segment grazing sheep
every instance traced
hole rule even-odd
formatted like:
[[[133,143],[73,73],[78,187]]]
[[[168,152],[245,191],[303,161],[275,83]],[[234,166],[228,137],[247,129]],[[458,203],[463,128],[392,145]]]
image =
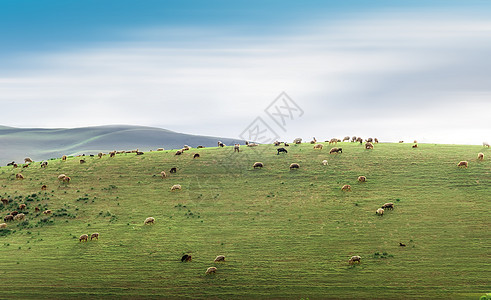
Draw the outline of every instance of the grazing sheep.
[[[143,155],[144,153],[145,152],[138,151],[137,150],[136,155]]]
[[[459,167],[463,167],[468,168],[468,162],[466,161],[460,161],[457,166]]]
[[[405,142],[401,140],[400,142],[399,140],[399,143],[403,143]]]
[[[7,224],[5,223],[1,223],[0,225],[0,229],[2,229],[7,228]]]
[[[145,219],[144,224],[144,225],[151,224],[149,223],[153,224],[155,223],[155,219],[153,217],[149,217]]]
[[[65,176],[62,181],[64,182],[62,183],[69,183],[71,179],[70,177],[66,176]]]
[[[99,160],[100,159],[101,159],[103,155],[103,153],[102,152],[98,153]]]
[[[356,262],[359,263],[361,263],[361,256],[353,256],[349,259],[348,263],[349,261],[349,264],[352,264]]]
[[[482,153],[478,153],[478,158],[477,159],[482,161],[484,158],[484,154]]]
[[[81,159],[80,162],[80,164],[82,164],[86,163],[85,159]]]
[[[216,257],[214,261],[215,262],[221,262],[225,261],[225,256],[221,255],[220,255]]]
[[[293,143],[296,144],[301,144],[302,142],[302,138],[297,138],[293,140]]]
[[[13,168],[17,168],[19,166],[15,163],[11,166],[13,166]]]
[[[41,190],[47,190],[47,186],[46,185],[42,185]]]
[[[382,216],[383,216],[384,212],[384,209],[380,208],[379,207],[376,211],[376,214]]]
[[[350,138],[349,136],[345,136],[342,141],[342,142],[347,141],[349,142]]]
[[[291,169],[289,170],[295,169],[299,169],[300,167],[301,166],[297,163],[293,163],[291,164],[290,164],[289,168]]]
[[[351,142],[355,142],[357,139],[357,138],[358,137],[354,136],[351,138]]]
[[[200,156],[201,155],[197,153],[193,155],[193,159],[199,158]]]
[[[333,138],[329,141],[329,145],[332,144],[337,144],[338,143],[338,139],[337,138]]]
[[[175,167],[174,167],[170,169],[170,173],[176,173],[177,172],[177,168]]]
[[[187,145],[184,145],[182,149],[183,151],[187,151],[191,149],[191,147]]]
[[[67,156],[65,155],[62,156],[62,161],[66,161],[67,160]]]
[[[10,215],[5,216],[4,219],[5,222],[13,221],[14,220],[14,216],[9,214]]]
[[[62,181],[66,176],[65,174],[61,174],[58,176],[58,180]]]
[[[324,166],[328,165],[328,161],[327,160],[323,160],[322,163]]]
[[[24,159],[24,161],[27,165],[27,163],[32,163],[33,162],[31,158],[27,157]]]
[[[374,138],[374,143],[379,143],[379,140],[376,138]]]
[[[161,174],[162,179],[166,178],[167,176],[165,172],[166,171],[163,171],[159,174]]]
[[[340,189],[343,191],[351,191],[351,186],[349,185],[342,185],[344,186]]]
[[[14,216],[14,220],[24,220],[25,218],[25,214],[21,213],[18,214]]]
[[[358,179],[359,182],[366,182],[366,177],[364,176],[359,176]]]
[[[110,154],[110,158],[115,157],[116,153],[115,151],[108,153]]]
[[[312,138],[314,139],[309,142],[312,144],[313,144],[317,143],[317,139],[316,141],[315,137]]]
[[[94,238],[98,240],[99,234],[100,233],[92,233],[90,237],[90,240],[93,240]]]
[[[281,153],[288,153],[288,151],[284,148],[278,148],[277,151],[277,155],[279,155]]]
[[[217,268],[215,267],[210,267],[206,270],[205,274],[211,274],[211,273],[215,274],[217,270]]]
[[[234,152],[240,152],[240,144],[234,144]]]
[[[46,210],[42,212],[44,213],[42,214],[48,215],[52,213],[52,211],[50,210]]]
[[[387,209],[390,210],[394,209],[394,203],[388,202],[390,203],[385,203],[384,206],[383,204],[381,208],[383,209]]]
[[[313,149],[314,147],[314,149],[318,149],[322,150],[323,149],[323,145],[321,144],[318,144],[314,145]]]
[[[280,146],[281,142],[277,141],[275,141],[274,144],[274,146]]]
[[[42,162],[41,164],[41,168],[46,168],[48,164],[48,162]]]
[[[372,138],[368,138],[366,141],[368,144],[368,142],[371,143],[373,142],[373,139]]]
[[[400,242],[399,245],[399,246],[404,247],[406,247],[406,244]]]
[[[247,147],[255,147],[259,145],[260,144],[254,143],[249,143],[248,142]]]
[[[488,147],[489,149],[490,145],[490,144],[486,142],[483,142],[483,147]]]
[[[164,148],[158,148],[157,151],[164,151]]]
[[[19,210],[23,210],[26,209],[26,204],[20,204],[19,206]]]
[[[204,148],[206,148],[204,146],[200,145],[196,147],[199,149]]]
[[[20,213],[17,211],[12,211],[10,214],[14,216],[14,217],[18,214]]]
[[[331,149],[330,148],[329,154],[338,153],[342,153],[342,148],[339,148],[335,147]]]
[[[220,141],[218,141],[217,145],[218,143],[218,147],[225,147],[225,144]]]
[[[284,146],[287,147],[290,145],[286,142],[284,142]]]
[[[21,167],[23,168],[28,168],[29,166],[29,164],[26,164]]]
[[[263,168],[264,166],[265,165],[261,162],[255,162],[253,166],[254,169],[259,168]]]
[[[418,148],[418,144],[415,144],[411,147],[414,148]]]
[[[88,235],[86,234],[84,234],[79,237],[79,242],[85,241],[86,243],[88,240]]]
[[[367,141],[365,145],[365,149],[370,150],[368,149],[373,149],[374,147],[372,143],[372,142]]]
[[[21,173],[17,173],[19,174],[16,174],[16,179],[20,179],[21,180],[25,178]]]
[[[177,190],[181,190],[182,189],[181,185],[177,184],[176,184],[171,187],[171,191]]]
[[[192,261],[192,256],[187,254],[186,254],[182,256],[181,261],[182,262],[188,262]]]
[[[184,152],[181,150],[177,150],[175,154],[176,155],[180,155]]]

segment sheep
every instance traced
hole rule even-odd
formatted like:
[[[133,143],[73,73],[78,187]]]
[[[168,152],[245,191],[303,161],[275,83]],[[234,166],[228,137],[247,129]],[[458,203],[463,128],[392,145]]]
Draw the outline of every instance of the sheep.
[[[487,142],[483,142],[483,147],[488,147],[489,149],[490,145],[488,142]]]
[[[414,144],[413,146],[412,144],[412,148],[418,148],[418,144]]]
[[[299,169],[300,167],[301,166],[297,163],[293,163],[291,164],[290,164],[289,168],[291,169],[289,170],[295,169]]]
[[[460,161],[457,166],[459,167],[463,167],[468,168],[468,162],[466,161]]]
[[[367,141],[365,145],[365,149],[370,150],[368,149],[373,149],[374,147],[372,143],[372,142]]]
[[[351,186],[349,185],[342,185],[344,186],[340,189],[343,191],[351,191]]]
[[[226,145],[220,141],[218,141],[217,145],[218,143],[218,147],[223,147]]]
[[[265,165],[261,162],[255,162],[253,165],[253,167],[254,169],[259,168],[263,168],[264,166]]]
[[[157,151],[164,151],[164,148],[158,148]]]
[[[82,164],[86,163],[85,159],[80,159],[80,164]]]
[[[100,233],[92,233],[90,237],[90,240],[93,240],[94,238],[98,240],[99,234]]]
[[[110,157],[110,158],[115,157],[116,153],[114,150],[113,152],[111,152],[109,153]]]
[[[13,162],[7,163],[7,166],[13,166],[15,163],[15,161],[11,161]]]
[[[240,152],[240,144],[234,144],[234,152]]]
[[[10,214],[14,216],[14,217],[18,214],[20,213],[17,211],[12,211]]]
[[[289,144],[286,142],[284,142],[284,145],[285,147],[289,147]]]
[[[67,156],[65,155],[62,156],[62,161],[66,161],[67,160]]]
[[[162,179],[163,179],[167,177],[166,173],[164,172],[166,171],[161,171],[161,174],[160,172]]]
[[[14,220],[21,220],[25,219],[25,214],[21,213],[18,214],[14,216]]]
[[[52,211],[50,210],[46,210],[42,212],[44,213],[42,214],[48,215],[52,213]]]
[[[5,215],[4,220],[6,222],[12,221],[14,220],[14,216],[10,214],[6,216]]]
[[[339,148],[335,147],[331,149],[330,148],[329,154],[338,153],[342,153],[342,148]]]
[[[337,138],[333,138],[329,141],[329,145],[332,144],[337,144],[338,140]]]
[[[26,208],[26,204],[20,204],[19,206],[19,210],[25,210]]]
[[[144,224],[144,225],[151,224],[149,223],[153,224],[155,223],[155,219],[153,217],[149,217],[145,219]]]
[[[382,216],[383,216],[384,212],[384,209],[383,208],[379,208],[376,210],[376,214]]]
[[[210,267],[206,270],[205,274],[211,274],[211,273],[215,274],[217,270],[217,268],[215,267]]]
[[[277,151],[277,155],[281,154],[280,153],[280,152],[283,153],[288,153],[288,151],[284,148],[278,148]]]
[[[172,167],[174,168],[171,168],[169,172],[172,173],[176,173],[177,172],[177,168],[176,167]]]
[[[196,153],[193,155],[193,159],[199,158],[200,156],[200,154]]]
[[[103,155],[103,153],[102,152],[98,153],[99,160],[100,159],[101,159]]]
[[[48,164],[48,162],[42,162],[41,164],[41,168],[46,168]]]
[[[371,138],[369,138],[365,141],[368,143],[372,143],[373,141],[373,139]]]
[[[176,156],[179,155],[180,155],[184,152],[181,150],[177,150],[175,154]]]
[[[2,229],[7,228],[7,224],[5,223],[1,223],[0,225],[0,229]]]
[[[376,138],[374,138],[374,143],[379,143],[379,140]]]
[[[277,141],[276,140],[273,144],[275,145],[273,146],[280,146],[281,142]]]
[[[196,149],[206,148],[204,146],[200,145],[196,147],[198,148]]]
[[[182,189],[181,185],[177,184],[176,184],[171,187],[171,191],[180,190]]]
[[[182,262],[188,262],[192,261],[192,256],[187,254],[186,254],[182,256],[181,261]]]
[[[8,199],[2,198],[1,201],[4,206],[7,206],[9,202],[9,200]]]
[[[405,142],[401,140],[400,142],[399,140],[399,143],[403,143]]]
[[[394,203],[388,202],[390,203],[385,203],[384,206],[383,204],[381,208],[384,209],[393,210],[394,208]]]
[[[248,142],[247,147],[255,147],[259,145],[260,144],[254,143],[249,143]]]
[[[21,173],[17,173],[19,174],[16,174],[16,179],[20,179],[21,180],[25,178]]]
[[[357,141],[357,137],[355,136],[354,135],[351,139],[351,142],[353,142]]]
[[[65,174],[62,174],[58,175],[58,180],[62,181],[66,176]]]
[[[327,160],[323,160],[322,163],[324,166],[328,165],[328,161]]]
[[[417,140],[414,140],[413,143],[416,144],[418,143]]]
[[[345,136],[342,141],[343,142],[348,141],[349,143],[350,137],[349,136]]]
[[[221,262],[225,261],[225,256],[221,255],[220,255],[216,257],[214,261],[215,262]]]
[[[309,142],[312,144],[313,144],[317,143],[317,139],[316,141],[315,137],[312,138],[314,139]]]
[[[47,190],[47,185],[42,185],[41,190]]]
[[[136,155],[143,155],[144,153],[145,152],[138,151],[137,150]]]
[[[293,143],[296,144],[301,144],[302,143],[302,139],[301,138],[297,138],[293,140]]]
[[[478,158],[477,159],[482,161],[484,158],[484,154],[482,153],[478,153]]]
[[[191,147],[187,145],[184,145],[182,149],[182,150],[186,151],[191,149]]]
[[[92,154],[88,155],[93,158],[95,156]]]
[[[323,145],[321,144],[317,144],[312,148],[314,149],[318,149],[322,150],[323,149]]]
[[[399,245],[399,246],[404,247],[406,247],[406,244],[400,242]]]
[[[40,210],[40,208],[39,207],[35,207],[35,212],[39,212]]]
[[[364,176],[359,176],[358,179],[359,182],[366,182],[366,177]]]
[[[84,234],[79,237],[79,242],[85,241],[86,243],[88,240],[88,235],[86,234]]]
[[[23,168],[28,168],[29,166],[29,164],[26,164],[21,167]]]
[[[13,166],[13,168],[17,168],[19,166],[15,163],[11,166]]]
[[[27,165],[27,163],[32,163],[33,162],[31,158],[27,157],[24,159],[24,161]]]
[[[63,183],[69,183],[71,179],[71,178],[67,176],[63,178]]]
[[[349,264],[352,264],[356,262],[359,263],[361,263],[361,256],[353,256],[349,259],[348,263],[349,261]]]

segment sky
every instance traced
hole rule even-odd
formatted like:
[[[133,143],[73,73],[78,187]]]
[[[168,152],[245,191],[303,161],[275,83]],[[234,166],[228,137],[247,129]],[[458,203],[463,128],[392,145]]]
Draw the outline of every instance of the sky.
[[[121,124],[152,126],[186,133],[249,139],[256,129],[262,137],[289,141],[296,137],[323,140],[347,136],[377,137],[382,141],[416,140],[429,143],[480,144],[484,141],[491,142],[491,59],[491,1],[420,1],[416,0],[384,1],[145,1],[122,0],[102,1],[5,0],[0,2],[0,84],[1,126],[58,128]]]

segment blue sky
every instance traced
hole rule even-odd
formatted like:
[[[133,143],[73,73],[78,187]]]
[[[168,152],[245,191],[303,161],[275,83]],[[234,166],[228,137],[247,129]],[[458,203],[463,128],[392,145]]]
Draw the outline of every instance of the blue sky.
[[[192,133],[236,137],[257,116],[267,118],[263,110],[281,91],[286,91],[305,112],[304,116],[291,124],[286,132],[271,125],[285,139],[309,135],[324,139],[349,135],[379,136],[382,140],[417,139],[430,142],[458,142],[479,144],[484,140],[491,140],[491,128],[487,121],[490,104],[491,63],[487,57],[491,47],[491,2],[485,1],[172,1],[6,1],[0,3],[0,102],[5,110],[13,113],[2,116],[2,125],[24,127],[68,127],[113,124],[132,124],[154,126]],[[461,122],[455,123],[455,110],[466,110]]]

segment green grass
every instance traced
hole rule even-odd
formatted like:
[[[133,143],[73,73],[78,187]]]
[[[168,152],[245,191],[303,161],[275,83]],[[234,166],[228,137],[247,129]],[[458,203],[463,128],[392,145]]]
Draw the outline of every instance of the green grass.
[[[87,158],[87,163],[80,165],[77,158],[50,161],[48,168],[42,170],[37,162],[23,171],[25,180],[16,180],[14,175],[22,169],[0,168],[0,196],[12,199],[7,208],[0,204],[2,217],[22,203],[28,204],[27,223],[9,222],[7,230],[0,231],[0,271],[3,289],[0,297],[13,298],[188,298],[261,298],[320,299],[335,298],[358,299],[410,299],[423,298],[476,299],[491,291],[490,234],[491,151],[478,146],[420,144],[420,148],[412,149],[410,144],[377,144],[373,150],[364,150],[360,144],[341,143],[344,154],[329,155],[327,146],[322,150],[313,150],[311,144],[291,145],[286,155],[276,155],[275,146],[264,145],[234,153],[232,147],[192,149],[181,156],[174,156],[174,151],[148,152],[141,156],[122,154],[115,157]],[[386,202],[395,202],[395,209],[379,217],[374,211]],[[99,241],[79,242],[78,236],[100,232]],[[62,172],[73,179],[68,185],[59,184],[57,177]],[[362,264],[350,266],[347,260],[353,255],[361,255]],[[53,211],[51,217],[35,212],[35,206]],[[185,253],[193,255],[193,262],[181,263],[179,259]],[[210,265],[218,268],[216,275],[205,276],[205,271]],[[456,166],[460,160],[469,160],[469,169],[461,169]],[[143,222],[149,215],[156,219],[156,224],[144,226]],[[216,255],[226,255],[226,263],[213,263]],[[251,167],[255,161],[262,161],[266,167],[255,170]],[[184,190],[171,193],[170,186],[180,184]],[[343,184],[352,185],[352,192],[340,192]],[[300,169],[290,171],[288,167],[293,162],[300,163]],[[477,162],[477,152],[485,152],[485,161]],[[367,175],[367,183],[356,182],[359,175]],[[159,178],[162,170],[167,171],[168,179]],[[177,174],[168,174],[171,167],[178,167]],[[201,158],[192,160],[193,153],[201,153]],[[49,187],[46,192],[39,189],[44,183]],[[323,159],[328,159],[328,167],[321,164]]]

